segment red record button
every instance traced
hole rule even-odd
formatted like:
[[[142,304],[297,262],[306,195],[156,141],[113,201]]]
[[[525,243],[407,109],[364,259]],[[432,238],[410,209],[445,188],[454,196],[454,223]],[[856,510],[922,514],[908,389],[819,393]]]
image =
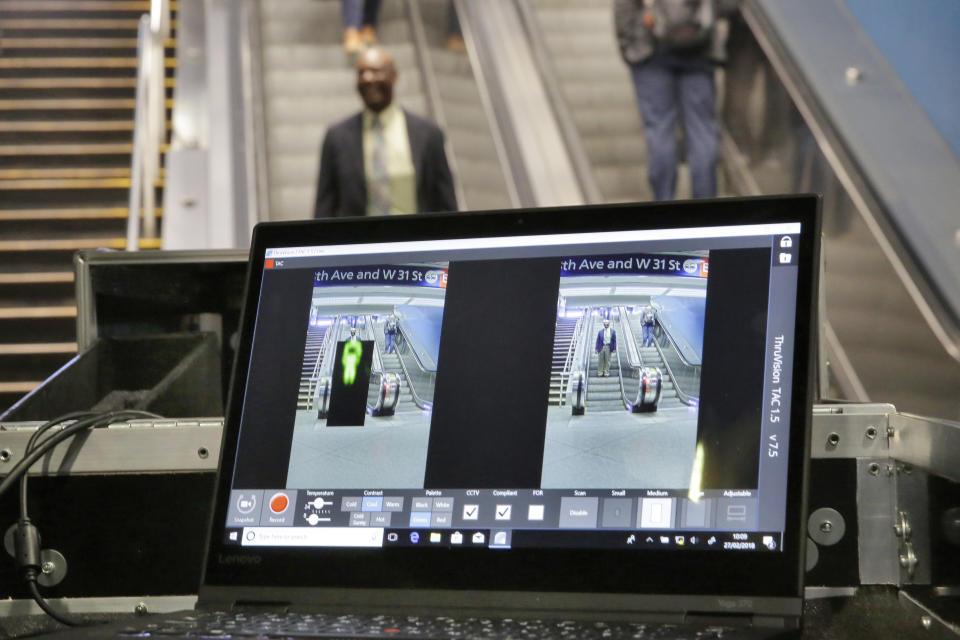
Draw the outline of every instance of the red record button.
[[[278,493],[270,498],[269,505],[271,511],[277,514],[283,513],[289,507],[289,500],[286,494]]]

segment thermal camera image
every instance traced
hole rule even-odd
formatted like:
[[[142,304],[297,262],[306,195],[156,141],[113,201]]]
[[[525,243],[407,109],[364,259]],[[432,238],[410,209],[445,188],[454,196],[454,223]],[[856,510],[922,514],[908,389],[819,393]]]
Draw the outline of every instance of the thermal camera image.
[[[555,361],[552,374],[541,484],[542,488],[688,488],[695,457],[704,317],[709,259],[707,251],[674,254],[658,253],[634,255],[573,256],[563,260],[554,347]]]
[[[374,486],[386,488],[422,488],[430,426],[448,267],[446,263],[407,265],[377,265],[343,268],[324,268],[316,271],[309,317],[305,319],[306,337],[292,447],[286,488],[350,488]]]

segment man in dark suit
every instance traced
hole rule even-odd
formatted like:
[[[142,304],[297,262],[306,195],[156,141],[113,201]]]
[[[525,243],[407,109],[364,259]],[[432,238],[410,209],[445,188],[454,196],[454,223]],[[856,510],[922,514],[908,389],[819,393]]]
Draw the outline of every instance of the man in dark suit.
[[[393,102],[393,88],[398,74],[392,57],[381,49],[371,48],[357,57],[357,89],[366,107],[363,111],[329,128],[323,141],[314,218],[400,214],[439,211],[454,211],[457,207],[452,178],[444,150],[444,135],[437,126],[400,108]]]

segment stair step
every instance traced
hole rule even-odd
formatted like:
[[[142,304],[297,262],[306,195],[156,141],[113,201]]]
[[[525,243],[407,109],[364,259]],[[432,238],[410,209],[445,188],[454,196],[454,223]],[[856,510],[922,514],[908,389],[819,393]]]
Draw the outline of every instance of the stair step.
[[[0,210],[0,222],[7,221],[42,220],[67,220],[90,219],[120,219],[128,217],[128,208],[82,208],[46,209]],[[155,213],[158,217],[162,215],[162,208],[157,208]]]
[[[136,57],[115,58],[111,57],[0,57],[0,69],[36,69],[59,68],[93,68],[97,69],[116,68],[136,68],[138,62]],[[176,58],[165,58],[165,68],[176,68]]]
[[[133,143],[83,143],[81,144],[44,144],[10,145],[0,144],[0,156],[38,156],[61,155],[127,155],[132,153]]]
[[[53,111],[66,110],[133,110],[136,102],[134,98],[72,98],[70,99],[0,99],[0,110],[49,110]],[[173,99],[166,99],[165,105],[168,110],[173,107]]]
[[[0,49],[137,49],[137,38],[103,37],[55,38],[40,38],[0,37]],[[175,48],[175,39],[169,38],[164,41],[165,48]]]
[[[132,77],[121,78],[95,77],[80,78],[74,77],[44,77],[40,78],[0,78],[0,88],[11,89],[121,89],[128,88],[133,90],[136,86],[136,78]],[[175,78],[165,78],[165,88],[173,88],[175,84]]]
[[[0,285],[19,284],[73,283],[74,279],[74,272],[53,272],[36,272],[14,273],[0,273]]]
[[[40,121],[12,121],[0,122],[0,132],[95,132],[118,131],[133,131],[134,125],[134,120],[104,120],[100,121],[80,120],[48,121],[42,120]],[[167,129],[171,128],[168,122]]]
[[[69,318],[76,317],[77,310],[76,306],[29,306],[27,307],[0,307],[0,319],[30,319],[53,318]]]
[[[42,179],[4,180],[0,181],[0,191],[7,190],[46,190],[53,189],[76,190],[115,189],[122,189],[129,190],[131,180],[127,178],[92,178],[88,179]],[[158,181],[155,186],[162,187],[162,182]]]
[[[69,354],[76,353],[78,346],[76,342],[62,342],[58,343],[34,343],[12,344],[0,344],[0,356],[9,355],[26,355],[49,354]]]
[[[0,180],[18,180],[63,178],[72,179],[95,178],[110,178],[125,177],[130,178],[130,168],[116,167],[118,168],[41,168],[19,169],[0,169]]]
[[[150,0],[0,0],[0,11],[115,11],[127,11],[150,12]],[[176,11],[178,7],[178,0],[172,0],[170,4],[171,11]]]
[[[98,19],[51,17],[51,18],[4,19],[3,23],[5,31],[18,30],[68,30],[72,31],[83,30],[122,30],[136,32],[139,25],[139,18]],[[171,22],[171,29],[175,29],[178,21],[174,18]]]
[[[46,240],[42,239],[32,240],[0,240],[0,252],[43,251],[73,251],[83,249],[97,249],[101,248],[120,249],[126,249],[126,238],[71,238],[67,239]],[[138,241],[140,249],[161,249],[161,240],[157,238],[143,238]]]

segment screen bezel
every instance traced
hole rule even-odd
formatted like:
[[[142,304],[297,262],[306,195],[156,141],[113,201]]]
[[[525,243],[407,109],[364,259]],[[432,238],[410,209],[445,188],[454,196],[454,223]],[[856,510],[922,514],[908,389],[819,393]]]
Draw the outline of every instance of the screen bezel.
[[[794,597],[802,596],[805,496],[815,356],[816,289],[819,270],[820,198],[815,195],[723,199],[665,203],[601,205],[512,211],[266,223],[258,225],[254,231],[237,358],[229,398],[203,578],[204,587],[256,587],[412,589],[627,594],[701,594]],[[786,520],[781,553],[682,550],[490,549],[387,548],[365,549],[284,549],[228,546],[224,543],[226,514],[239,432],[239,423],[266,248],[372,242],[461,238],[773,223],[799,221],[796,348],[800,354],[806,345],[807,359],[794,358]]]

